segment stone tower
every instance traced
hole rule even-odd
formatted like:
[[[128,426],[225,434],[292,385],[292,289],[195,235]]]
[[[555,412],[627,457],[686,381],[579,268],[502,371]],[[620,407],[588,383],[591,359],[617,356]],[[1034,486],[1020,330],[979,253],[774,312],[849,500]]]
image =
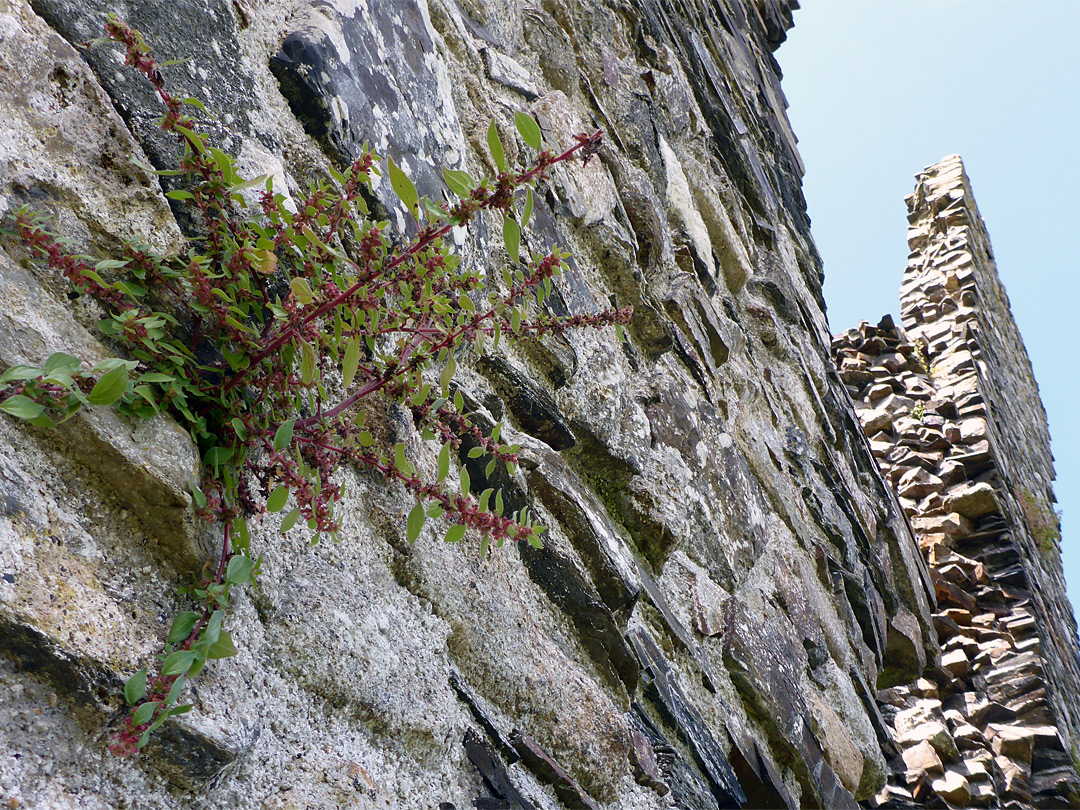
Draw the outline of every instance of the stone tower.
[[[1054,806],[1080,802],[1080,788],[1073,760],[1080,730],[1076,696],[1080,691],[1076,626],[1066,594],[1060,559],[1060,539],[1051,483],[1054,477],[1046,418],[1029,361],[995,265],[991,245],[960,157],[952,156],[918,174],[915,192],[908,197],[910,254],[901,289],[902,330],[887,317],[875,327],[865,323],[833,340],[837,361],[881,469],[895,489],[930,568],[937,602],[934,622],[942,648],[940,662],[915,683],[884,689],[878,696],[900,751],[880,806],[905,806],[905,799],[924,804],[935,794],[959,806]]]

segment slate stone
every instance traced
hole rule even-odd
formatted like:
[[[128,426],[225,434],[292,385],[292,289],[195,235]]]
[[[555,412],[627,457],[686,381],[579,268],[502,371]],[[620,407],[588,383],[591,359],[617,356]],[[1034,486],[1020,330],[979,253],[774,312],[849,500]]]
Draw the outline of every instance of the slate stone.
[[[471,714],[488,736],[491,741],[495,743],[500,753],[505,759],[507,764],[513,765],[519,758],[517,753],[507,738],[506,739],[484,709],[481,701],[460,675],[452,669],[448,680],[451,686],[468,708]]]
[[[725,603],[725,631],[723,637],[723,654],[725,664],[748,709],[765,724],[774,743],[787,747],[792,756],[797,776],[824,806],[855,809],[858,805],[851,793],[841,784],[835,773],[825,760],[820,744],[810,730],[809,711],[801,695],[794,654],[786,649],[780,634],[772,633],[736,599],[732,598]]]
[[[511,781],[505,765],[498,755],[493,751],[488,742],[472,729],[467,729],[463,741],[466,754],[483,778],[485,783],[497,799],[507,802],[510,807],[516,806],[522,810],[535,810],[535,806],[521,795]]]
[[[585,563],[600,596],[611,611],[622,612],[631,606],[641,591],[641,582],[636,563],[603,505],[590,490],[581,484],[561,457],[538,442],[536,447],[529,446],[522,457],[523,467],[536,461],[536,467],[525,471],[530,490],[556,518],[562,525]]]
[[[638,573],[644,594],[660,614],[673,637],[689,652],[701,671],[705,686],[711,691],[716,691],[716,678],[711,665],[700,646],[693,638],[688,630],[674,614],[661,590],[639,561],[637,561]]]
[[[571,429],[552,396],[529,377],[502,358],[494,355],[487,355],[479,359],[478,368],[488,376],[505,402],[517,426],[523,431],[543,441],[555,450],[564,450],[575,446],[577,442]]]
[[[705,778],[692,763],[686,760],[651,719],[646,708],[635,700],[626,716],[629,728],[644,738],[653,751],[664,786],[657,791],[665,795],[669,792],[675,807],[700,808],[704,810],[718,810],[718,805]]]
[[[909,772],[913,772],[920,776],[924,774],[939,775],[944,774],[944,767],[937,751],[928,741],[921,741],[903,751],[902,758]]]
[[[511,742],[520,755],[524,764],[545,781],[552,785],[561,802],[571,810],[601,810],[596,803],[559,764],[530,737],[515,730],[511,737]]]
[[[643,677],[645,693],[667,723],[671,725],[693,753],[695,760],[709,781],[713,795],[721,808],[740,808],[745,804],[746,798],[726,757],[698,711],[688,700],[678,683],[669,665],[649,631],[640,625],[629,630],[629,637],[642,668],[649,677]]]
[[[631,649],[624,639],[621,627],[594,589],[569,558],[560,552],[553,543],[547,542],[538,548],[526,543],[518,544],[519,552],[531,578],[541,587],[551,601],[563,611],[573,624],[585,648],[603,671],[610,671],[612,681],[623,685],[630,694],[634,692],[638,677],[638,665]]]
[[[188,108],[202,131],[210,136],[211,144],[232,153],[239,152],[242,138],[256,138],[272,153],[278,145],[257,125],[259,100],[256,78],[236,55],[240,53],[239,35],[230,0],[191,0],[179,14],[173,4],[124,0],[34,0],[34,10],[71,43],[76,45],[103,36],[106,16],[112,13],[142,32],[159,62],[184,58],[186,63],[162,68],[167,88],[181,97],[192,95],[203,101],[211,117],[200,117],[195,107]],[[122,46],[108,45],[82,52],[114,104],[156,168],[175,169],[180,155],[175,137],[162,131],[157,123],[162,107],[149,83],[139,78],[114,55]]]
[[[956,512],[970,519],[977,519],[984,516],[1000,512],[1000,506],[993,488],[988,483],[977,483],[952,492],[945,499],[945,511]]]
[[[882,661],[882,668],[876,685],[878,689],[899,684],[909,683],[922,674],[926,666],[926,655],[923,644],[919,623],[911,613],[905,609],[901,609],[889,621],[886,647]]]
[[[380,154],[388,155],[408,173],[420,193],[441,202],[444,187],[440,166],[457,166],[464,154],[464,139],[452,100],[439,86],[448,79],[438,52],[426,4],[410,1],[368,4],[349,0],[331,5],[314,1],[301,6],[289,21],[293,28],[269,64],[290,106],[309,134],[342,166],[356,159],[364,142],[373,145]],[[376,193],[387,210],[402,211],[388,183],[381,183]],[[398,222],[400,230],[408,230],[409,219],[402,216]]]
[[[488,77],[502,85],[520,93],[527,99],[532,100],[538,98],[541,93],[535,82],[527,70],[516,61],[507,55],[489,47],[481,51]]]
[[[635,772],[635,777],[638,782],[655,789],[661,796],[671,791],[664,781],[654,747],[645,733],[631,723],[632,751],[631,761]]]

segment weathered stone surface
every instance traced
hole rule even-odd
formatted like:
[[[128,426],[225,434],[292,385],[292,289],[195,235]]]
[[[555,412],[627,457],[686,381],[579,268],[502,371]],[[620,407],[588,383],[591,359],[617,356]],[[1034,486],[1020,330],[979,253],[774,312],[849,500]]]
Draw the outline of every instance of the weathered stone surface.
[[[947,770],[944,776],[933,781],[931,785],[933,791],[946,800],[960,806],[966,806],[971,797],[971,790],[968,780],[961,774],[953,770]]]
[[[793,670],[793,655],[778,644],[779,637],[771,634],[753,620],[742,606],[732,599],[725,606],[724,661],[743,697],[752,707],[754,713],[768,723],[772,734],[786,740],[793,754],[809,766],[800,776],[811,790],[828,806],[843,807],[856,807],[854,797],[839,781],[835,772],[826,762],[821,751],[821,742],[812,734],[809,710],[799,692],[797,676]]]
[[[991,725],[986,731],[992,731],[991,743],[993,752],[998,755],[1005,756],[1015,761],[1030,764],[1034,745],[1034,734],[1030,729],[1011,726],[1005,726]]]
[[[882,668],[878,678],[878,686],[882,687],[909,682],[922,673],[926,665],[926,655],[921,636],[921,629],[917,619],[909,611],[900,611],[889,621],[887,644],[882,662]]]
[[[171,593],[206,557],[202,537],[186,524],[195,451],[165,419],[137,426],[92,413],[65,439],[0,418],[0,637],[7,659],[0,663],[0,801],[32,806],[120,807],[133,796],[144,806],[487,808],[566,806],[624,808],[820,805],[852,808],[878,793],[897,750],[886,720],[913,699],[985,688],[1000,700],[962,708],[927,706],[921,725],[1039,718],[1052,700],[1040,679],[1066,672],[1063,640],[1046,639],[1040,669],[964,643],[999,641],[1022,656],[1046,601],[1015,560],[978,556],[1007,526],[942,510],[955,488],[989,473],[997,446],[1044,461],[994,418],[994,403],[977,402],[976,351],[941,358],[948,385],[930,384],[917,351],[888,318],[860,332],[837,373],[830,364],[819,267],[798,185],[801,167],[771,51],[783,38],[795,4],[782,0],[623,4],[415,1],[385,4],[202,0],[192,6],[76,0],[0,3],[0,213],[26,201],[57,216],[56,229],[83,249],[111,252],[128,235],[181,255],[189,246],[153,175],[128,158],[171,169],[176,145],[153,125],[161,107],[107,47],[81,58],[66,44],[96,37],[106,9],[143,28],[159,54],[191,61],[164,69],[168,86],[203,98],[214,119],[199,122],[250,176],[269,173],[289,199],[370,143],[408,170],[423,195],[445,198],[439,164],[485,174],[487,125],[494,119],[511,162],[527,151],[514,132],[513,111],[529,108],[552,149],[567,148],[578,131],[605,129],[605,147],[586,165],[560,166],[537,194],[530,248],[568,247],[576,256],[544,305],[550,315],[590,314],[611,303],[636,307],[626,347],[606,332],[545,336],[479,358],[463,353],[458,384],[484,429],[505,418],[505,439],[523,445],[520,475],[497,482],[550,528],[544,549],[509,549],[480,561],[473,538],[445,547],[430,529],[412,547],[403,538],[408,499],[368,476],[344,470],[343,543],[311,550],[254,520],[253,547],[265,556],[261,590],[239,594],[228,622],[241,654],[206,670],[192,690],[194,708],[134,764],[101,757],[121,680],[153,657],[179,603]],[[89,362],[107,352],[83,331],[101,315],[44,272],[22,267],[20,247],[3,242],[0,361],[10,365],[74,346]],[[948,275],[906,310],[944,325],[975,305],[970,290],[978,249],[944,259]],[[976,592],[983,624],[954,618],[942,670],[931,615],[938,583]],[[500,222],[492,216],[453,236],[466,261],[498,277]],[[1012,777],[1008,795],[1073,795],[1057,760],[1030,758],[1041,769]],[[423,472],[434,457],[406,420],[372,409],[373,426],[402,440]],[[940,554],[939,580],[930,579],[904,516],[964,557]],[[383,180],[368,203],[405,239],[414,227]],[[960,796],[950,775],[938,785],[924,773],[905,798]],[[845,383],[878,420],[872,447],[863,442]],[[885,712],[867,685],[912,684]],[[955,338],[950,326],[917,344],[937,358]],[[890,483],[905,479],[902,503],[889,491],[878,458]],[[999,487],[1003,517],[1016,510]],[[1012,333],[994,316],[994,339]]]
[[[923,774],[940,775],[944,773],[944,767],[937,751],[928,741],[921,741],[903,751],[903,760],[909,772],[919,775]]]
[[[969,519],[976,519],[999,511],[1000,507],[993,489],[988,483],[978,483],[950,493],[945,500],[945,508],[951,512],[956,512]]]
[[[912,745],[922,742],[929,742],[944,760],[950,762],[958,759],[958,753],[951,735],[943,723],[936,721],[930,721],[915,727],[897,736],[897,742],[905,746]]]

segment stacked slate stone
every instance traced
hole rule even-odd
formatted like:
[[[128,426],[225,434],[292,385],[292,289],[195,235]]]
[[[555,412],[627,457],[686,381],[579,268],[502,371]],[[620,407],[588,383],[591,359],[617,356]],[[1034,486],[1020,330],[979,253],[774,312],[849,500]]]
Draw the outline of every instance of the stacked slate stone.
[[[1002,368],[1000,336],[1015,328],[959,158],[951,158],[921,173],[916,193],[908,198],[911,254],[901,294],[905,332],[887,316],[875,327],[864,322],[833,339],[835,359],[883,473],[894,488],[928,562],[937,600],[934,623],[942,648],[939,664],[932,664],[917,682],[899,685],[879,681],[878,701],[900,752],[892,764],[889,782],[871,806],[1080,807],[1080,782],[1072,758],[1075,748],[1076,645],[1048,628],[1063,598],[1058,537],[1033,524],[1037,497],[1052,501],[1042,447],[1019,449],[994,414],[1004,383],[991,377]],[[1013,391],[1011,403],[1018,411],[1032,411],[1031,390],[1038,399],[1028,363],[1031,391]],[[1019,342],[1012,349],[1027,359]]]

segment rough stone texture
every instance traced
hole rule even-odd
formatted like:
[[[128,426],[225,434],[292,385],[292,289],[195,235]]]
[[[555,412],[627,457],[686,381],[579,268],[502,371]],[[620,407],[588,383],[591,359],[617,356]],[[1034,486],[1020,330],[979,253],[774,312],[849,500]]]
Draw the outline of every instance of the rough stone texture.
[[[910,256],[901,291],[903,331],[888,316],[875,327],[865,323],[833,339],[836,361],[887,479],[894,485],[929,565],[937,600],[934,623],[943,645],[938,666],[929,666],[925,676],[935,681],[933,700],[927,699],[924,679],[877,693],[895,741],[905,748],[886,789],[873,800],[874,806],[907,807],[910,801],[966,806],[1080,806],[1080,780],[1070,755],[1076,753],[1080,673],[1075,622],[1065,592],[1056,537],[1048,536],[1053,473],[1045,417],[1028,360],[997,273],[990,244],[960,159],[953,156],[919,174],[915,193],[908,199]],[[948,764],[948,771],[928,781],[937,767],[928,745]],[[885,388],[907,394],[881,397]]]
[[[576,258],[548,305],[562,314],[633,304],[628,348],[601,332],[522,342],[512,354],[460,358],[460,387],[481,421],[509,420],[503,435],[523,445],[522,470],[506,490],[552,528],[542,551],[510,548],[481,561],[476,537],[449,547],[430,529],[411,547],[404,538],[409,500],[377,479],[346,470],[343,543],[310,549],[305,538],[258,529],[252,543],[265,557],[261,588],[243,593],[226,621],[241,654],[208,668],[189,691],[195,707],[133,762],[104,753],[122,679],[153,657],[181,600],[173,594],[206,553],[201,527],[188,522],[184,491],[193,451],[165,420],[138,426],[88,414],[81,441],[0,420],[0,802],[28,807],[459,808],[853,807],[878,795],[899,752],[890,723],[897,707],[875,701],[875,688],[941,702],[917,723],[938,722],[949,769],[941,784],[955,797],[967,779],[973,796],[1069,795],[1067,748],[1076,735],[1047,714],[1060,748],[1022,763],[992,752],[985,730],[1061,703],[1038,686],[1042,671],[1067,671],[1065,612],[1049,635],[1037,635],[1008,552],[976,562],[961,543],[1005,528],[993,516],[926,510],[921,536],[957,553],[932,576],[875,456],[895,450],[890,436],[926,391],[900,383],[874,391],[875,436],[865,439],[844,385],[912,372],[912,356],[884,338],[833,367],[820,287],[822,276],[799,186],[801,168],[772,51],[785,39],[794,0],[557,2],[528,7],[513,0],[412,0],[396,3],[212,0],[183,4],[73,0],[1,0],[0,208],[28,202],[57,216],[56,229],[87,251],[108,251],[129,235],[180,252],[185,232],[144,163],[170,169],[175,150],[152,126],[161,108],[109,48],[82,56],[70,45],[96,36],[107,9],[141,27],[163,58],[190,58],[165,70],[169,86],[202,98],[215,118],[204,125],[250,176],[271,172],[292,195],[370,142],[408,168],[423,193],[442,194],[438,163],[485,173],[484,133],[493,118],[515,160],[514,109],[531,110],[554,147],[595,126],[608,134],[597,160],[560,169],[536,202],[534,240],[569,248]],[[0,364],[40,360],[61,345],[91,360],[110,350],[87,331],[99,315],[5,240],[0,258]],[[912,446],[908,495],[939,500],[1016,435],[965,404]],[[960,646],[983,683],[958,693],[940,669],[934,606],[967,611],[974,647]],[[498,262],[494,222],[479,222],[461,248],[467,263]],[[433,469],[433,454],[408,423],[387,414],[387,424],[423,471]],[[988,763],[980,780],[947,716],[960,711]],[[951,472],[922,456],[945,443],[960,447]],[[375,192],[390,221],[407,226],[383,184]],[[970,594],[969,579],[1001,598],[989,606]],[[930,779],[896,789],[927,796]],[[1057,653],[1019,646],[1036,637]],[[982,359],[949,360],[956,373]],[[995,485],[999,506],[1019,508]]]

